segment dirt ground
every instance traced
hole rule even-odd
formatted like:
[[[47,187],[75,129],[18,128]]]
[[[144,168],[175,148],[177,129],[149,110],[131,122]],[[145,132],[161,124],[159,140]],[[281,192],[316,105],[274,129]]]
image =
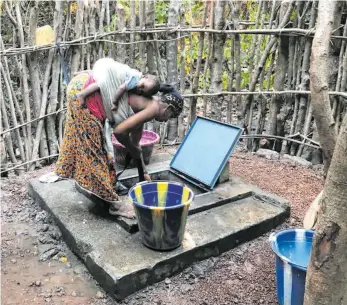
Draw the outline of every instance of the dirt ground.
[[[69,250],[61,238],[61,234],[46,212],[41,210],[27,195],[27,183],[31,179],[53,170],[55,166],[49,166],[34,172],[24,174],[19,177],[12,175],[1,180],[1,305],[20,304],[67,304],[71,305],[86,304],[130,304],[134,305],[147,304],[204,305],[240,304],[244,305],[267,304],[277,304],[276,297],[274,256],[269,247],[267,234],[251,242],[246,243],[218,257],[201,262],[173,277],[137,293],[119,303],[113,300],[99,287],[82,264]],[[263,189],[288,199],[291,203],[291,216],[282,227],[301,227],[304,215],[309,205],[322,188],[324,179],[312,170],[283,164],[278,161],[271,161],[259,158],[251,154],[236,151],[230,161],[230,170],[232,175],[239,176]]]

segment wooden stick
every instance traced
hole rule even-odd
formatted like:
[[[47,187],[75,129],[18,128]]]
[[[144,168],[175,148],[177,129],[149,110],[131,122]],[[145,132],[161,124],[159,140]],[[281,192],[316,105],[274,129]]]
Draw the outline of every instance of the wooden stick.
[[[10,128],[0,133],[0,136],[2,136],[2,135],[17,129],[32,123],[45,118],[49,116],[58,114],[59,113],[67,110],[67,108],[62,108],[64,109],[60,109],[54,112],[49,113],[42,116],[29,121],[23,124],[19,125],[15,127]]]
[[[77,7],[75,23],[74,30],[74,35],[76,39],[80,39],[83,29],[84,6],[84,1],[82,0],[77,0]],[[80,48],[73,48],[73,52],[71,62],[71,74],[79,70],[81,54],[81,52]]]
[[[2,76],[2,80],[4,81],[7,92],[9,99],[10,111],[12,122],[15,126],[16,127],[18,127],[17,119],[15,109],[14,103],[10,87],[10,83],[9,76],[7,76],[3,66],[1,62],[0,63],[0,68]],[[20,157],[22,161],[25,161],[25,155],[22,140],[18,128],[16,128],[16,133],[15,131],[17,144],[20,153]]]
[[[135,29],[136,27],[136,2],[134,1],[130,1],[130,27],[131,29]],[[135,39],[135,33],[131,33],[133,34],[130,34],[130,40],[131,44],[130,45],[130,56],[129,54],[130,64],[131,66],[135,66],[135,43],[134,45]]]
[[[5,128],[9,128],[9,121],[7,113],[5,106],[3,97],[2,86],[0,86],[0,107],[2,115],[2,124],[1,123],[0,126],[1,132],[2,130],[2,126],[3,124]],[[5,136],[4,139],[6,145],[6,149],[9,155],[11,161],[15,164],[17,164],[17,160],[15,154],[13,146],[13,143],[11,134]]]
[[[213,35],[210,33],[208,33],[207,40],[208,50],[207,55],[205,61],[203,77],[203,85],[204,83],[203,90],[205,94],[207,91],[207,73],[209,66],[210,68],[211,59],[213,48]],[[214,19],[215,1],[211,1],[210,22],[210,28],[214,28]],[[205,117],[207,113],[207,98],[203,98],[203,113]]]
[[[59,156],[59,154],[54,154],[56,155],[51,155],[40,158],[33,160],[28,161],[17,165],[13,167],[12,167],[0,172],[0,174],[10,171],[11,171],[18,168],[23,166],[24,165],[31,164],[35,162],[41,161],[47,159],[53,158]]]
[[[287,94],[302,95],[300,94],[310,95],[311,93],[310,91],[290,90],[287,90],[283,91],[255,91],[251,92],[247,91],[236,92],[224,91],[213,93],[205,93],[187,94],[183,94],[182,96],[187,98],[196,97],[201,97],[206,96],[210,97],[224,95],[240,95],[242,96],[251,94],[254,95],[270,95],[277,94],[281,95],[283,94]],[[46,117],[51,115],[55,115],[59,113],[67,110],[67,108],[63,108],[51,113],[41,116],[23,124],[16,127],[11,128],[0,133],[0,136],[8,132],[9,132],[26,125],[42,119]],[[347,93],[331,91],[329,95],[335,96],[333,95],[339,96],[345,99],[347,99]]]
[[[53,60],[54,52],[54,50],[50,50],[49,52],[46,69],[44,79],[42,96],[41,107],[39,115],[39,116],[43,116],[45,114],[48,98],[48,83],[50,78],[50,74]],[[32,158],[36,158],[38,150],[40,144],[40,140],[45,133],[44,128],[44,120],[40,120],[38,124],[37,124],[35,136],[33,145],[32,154]],[[34,170],[35,168],[35,164],[30,165],[30,170]]]
[[[112,31],[108,33],[98,34],[93,36],[83,37],[69,41],[65,41],[61,43],[60,47],[65,47],[73,45],[75,46],[85,44],[96,42],[96,40],[102,38],[113,35],[129,34],[136,33],[144,34],[155,33],[176,32],[194,32],[198,33],[203,32],[218,34],[227,34],[231,35],[240,34],[269,35],[274,35],[279,36],[283,35],[305,37],[313,37],[315,30],[310,30],[294,28],[285,29],[287,28],[279,29],[263,29],[241,30],[218,30],[198,28],[167,28],[169,29],[157,30],[135,30],[129,29],[122,31]],[[8,56],[21,54],[36,51],[46,50],[58,47],[56,44],[48,44],[41,46],[29,46],[21,48],[10,48],[4,51],[0,51],[0,55]],[[337,39],[347,41],[347,37],[341,36],[331,36],[331,39]],[[129,42],[126,44],[140,43],[138,40],[134,42]],[[147,42],[144,39],[141,43]],[[115,41],[112,43],[120,43]]]
[[[202,56],[204,49],[205,33],[201,32],[199,36],[199,44],[198,55],[195,72],[192,84],[192,91],[194,95],[198,90],[199,86],[199,78],[202,64]],[[189,108],[189,124],[190,124],[194,121],[196,114],[196,109],[197,97],[193,97],[191,100]],[[211,1],[206,1],[204,5],[204,14],[202,18],[202,27],[206,26],[206,22],[208,9],[208,5],[211,4]]]
[[[272,37],[268,44],[260,61],[257,66],[257,68],[255,72],[249,87],[249,91],[254,91],[256,87],[257,82],[262,70],[264,67],[267,59],[272,49],[272,48],[277,41],[277,37]],[[287,23],[288,22],[291,15],[293,9],[294,1],[292,0],[289,3],[288,8],[283,17],[283,18],[278,26],[278,29],[283,30],[285,30],[284,27]],[[251,104],[252,100],[252,95],[248,95],[242,111],[242,117],[245,117]]]
[[[260,134],[256,135],[255,134],[253,135],[243,135],[239,138],[269,138],[276,139],[285,140],[293,142],[307,146],[312,148],[319,149],[320,149],[320,146],[317,146],[306,143],[303,143],[299,141],[292,139],[289,135],[288,137],[276,136],[264,134]],[[174,144],[160,144],[163,146],[168,146],[177,145],[181,144],[181,142],[177,142]]]
[[[143,32],[143,30],[145,26],[145,1],[139,1],[139,23],[140,29],[141,31],[139,32],[135,30],[134,32],[137,33],[139,33],[139,35],[141,42],[139,45],[140,65],[140,70],[144,72],[146,68],[146,57],[145,50],[146,46],[145,44],[146,38]]]

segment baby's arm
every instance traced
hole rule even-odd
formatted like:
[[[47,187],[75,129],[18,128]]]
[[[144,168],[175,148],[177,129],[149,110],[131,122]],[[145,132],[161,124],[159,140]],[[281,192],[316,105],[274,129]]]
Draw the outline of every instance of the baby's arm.
[[[112,110],[116,110],[119,102],[123,95],[127,90],[127,87],[125,83],[124,83],[116,90],[115,95],[113,99],[113,105]]]
[[[101,89],[100,88],[97,84],[98,83],[94,83],[85,88],[84,90],[77,94],[77,97],[80,103],[80,106],[82,106],[86,103],[85,102],[86,97],[87,97],[92,94]]]

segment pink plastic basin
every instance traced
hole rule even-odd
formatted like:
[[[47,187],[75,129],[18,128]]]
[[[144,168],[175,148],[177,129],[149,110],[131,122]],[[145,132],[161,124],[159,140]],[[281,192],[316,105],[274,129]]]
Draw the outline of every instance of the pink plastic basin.
[[[140,147],[141,145],[144,161],[146,165],[148,165],[153,151],[154,145],[158,143],[160,139],[159,135],[156,133],[152,131],[147,130],[143,130],[142,135],[140,142]],[[125,163],[126,150],[124,146],[120,143],[119,142],[113,134],[112,137],[112,142],[114,147],[116,158],[116,162],[117,166],[124,167]],[[131,162],[130,167],[135,167],[135,163]]]

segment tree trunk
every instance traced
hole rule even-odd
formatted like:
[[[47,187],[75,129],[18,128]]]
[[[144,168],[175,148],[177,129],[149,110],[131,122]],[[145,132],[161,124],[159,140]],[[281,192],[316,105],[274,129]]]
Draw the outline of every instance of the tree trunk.
[[[166,51],[167,57],[167,82],[173,86],[177,87],[178,78],[177,63],[177,40],[167,42],[167,47]],[[168,27],[178,27],[178,21],[180,2],[179,0],[171,0],[170,2],[168,16]],[[168,134],[167,138],[170,142],[175,140],[177,137],[178,129],[177,131],[178,125],[178,119],[177,118],[173,119],[170,119],[168,123]],[[173,39],[177,37],[177,33],[169,33],[169,38]]]
[[[323,195],[318,216],[318,220],[314,237],[310,261],[307,273],[304,305],[347,304],[346,273],[347,275],[347,220],[346,216],[347,212],[347,189],[346,185],[347,177],[347,116],[345,116],[333,155],[324,188]],[[322,12],[333,17],[334,1],[332,1],[329,8],[323,4],[324,8]],[[324,20],[319,13],[318,18],[322,20],[318,24]]]
[[[223,63],[224,47],[226,36],[225,34],[213,34],[213,42],[214,46],[212,58],[212,68],[211,83],[210,92],[219,92],[223,90],[222,78],[223,70]],[[217,30],[223,30],[225,23],[224,11],[226,2],[223,0],[217,0],[215,7],[214,28]],[[218,120],[220,121],[222,117],[222,106],[224,98],[221,96],[213,98],[213,104],[211,105],[212,111],[211,115],[212,119]]]
[[[335,15],[337,11],[338,6],[336,1],[320,1],[318,7],[318,18],[316,26],[316,32],[313,40],[312,49],[310,73],[311,79],[310,87],[312,100],[312,108],[317,127],[323,154],[324,165],[325,173],[327,173],[332,157],[336,141],[336,132],[330,104],[329,93],[328,95],[329,85],[328,81],[330,67],[328,63],[330,48],[330,38],[332,34]]]

